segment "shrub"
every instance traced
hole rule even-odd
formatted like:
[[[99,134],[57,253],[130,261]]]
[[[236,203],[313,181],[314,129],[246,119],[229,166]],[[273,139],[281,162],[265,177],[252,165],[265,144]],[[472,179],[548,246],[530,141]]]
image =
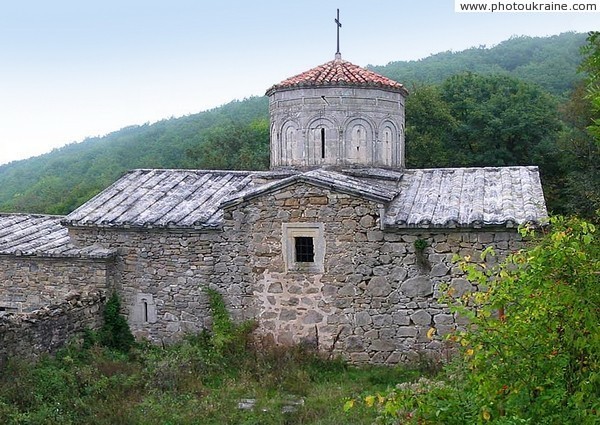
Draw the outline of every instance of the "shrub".
[[[120,314],[121,306],[120,299],[116,293],[113,293],[105,305],[104,314],[104,323],[98,335],[99,343],[104,346],[125,353],[129,352],[135,341],[134,337],[131,332],[126,319]]]
[[[600,334],[598,330],[600,314],[600,242],[594,226],[581,220],[556,217],[551,220],[551,232],[538,240],[536,246],[515,253],[499,266],[490,268],[481,263],[463,262],[462,266],[470,280],[476,282],[487,290],[465,295],[453,309],[471,320],[467,329],[449,336],[461,347],[459,358],[438,377],[439,383],[418,384],[414,387],[399,387],[384,396],[365,399],[365,403],[380,406],[382,421],[409,423],[437,423],[452,424],[486,422],[498,424],[561,424],[566,423],[591,424],[600,422]],[[535,231],[525,228],[520,230],[525,237],[536,239]]]

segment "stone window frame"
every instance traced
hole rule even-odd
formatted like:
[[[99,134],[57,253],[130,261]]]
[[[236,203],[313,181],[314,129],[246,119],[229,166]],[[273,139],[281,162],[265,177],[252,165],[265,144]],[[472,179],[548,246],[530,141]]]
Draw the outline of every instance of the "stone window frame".
[[[282,251],[283,257],[286,267],[286,272],[297,272],[320,273],[324,272],[325,243],[324,234],[324,227],[323,223],[306,223],[282,223]],[[295,241],[295,237],[309,237],[313,239],[314,253],[314,262],[296,262]]]

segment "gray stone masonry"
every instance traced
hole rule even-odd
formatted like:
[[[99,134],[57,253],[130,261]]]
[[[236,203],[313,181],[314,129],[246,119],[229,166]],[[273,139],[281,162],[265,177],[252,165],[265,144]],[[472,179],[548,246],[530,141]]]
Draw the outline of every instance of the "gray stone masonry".
[[[31,311],[52,304],[63,301],[68,293],[75,291],[82,292],[88,292],[96,290],[106,290],[113,286],[113,278],[112,274],[113,258],[96,258],[92,259],[65,257],[44,257],[30,256],[0,255],[0,311],[14,312]]]
[[[218,273],[218,269],[214,267],[211,246],[214,241],[220,239],[219,232],[186,230],[152,229],[133,230],[73,227],[68,230],[75,243],[83,246],[98,243],[104,246],[117,249],[118,254],[115,266],[115,286],[123,300],[123,306],[126,312],[132,331],[136,337],[145,338],[158,343],[167,343],[181,339],[184,334],[197,332],[210,324],[207,300],[202,288],[209,284],[213,273]]]
[[[413,360],[423,353],[439,355],[442,348],[442,337],[457,328],[457,320],[446,305],[438,301],[443,288],[451,287],[459,294],[478,289],[466,281],[452,261],[454,254],[476,258],[486,246],[493,246],[501,255],[520,246],[517,232],[467,232],[414,232],[394,233],[380,230],[380,204],[302,183],[294,185],[225,210],[223,240],[213,246],[214,268],[212,283],[226,292],[231,308],[246,313],[237,316],[258,319],[259,331],[281,344],[308,343],[341,355],[355,363],[394,363]],[[323,224],[324,252],[323,270],[314,272],[290,271],[282,252],[286,241],[283,223],[288,227],[296,223]],[[414,241],[424,239],[428,245],[421,254],[416,252]],[[435,327],[435,335],[430,339],[426,333]]]
[[[93,291],[89,293],[72,292],[67,295],[65,300],[28,313],[12,313],[0,312],[0,368],[10,357],[32,360],[45,353],[53,353],[63,347],[65,343],[80,336],[85,329],[98,330],[102,325],[102,309],[106,298],[104,291]]]
[[[310,87],[276,91],[270,96],[271,135],[271,168],[285,167],[306,168],[326,166],[401,168],[404,164],[404,97],[402,93],[375,88],[347,87]]]

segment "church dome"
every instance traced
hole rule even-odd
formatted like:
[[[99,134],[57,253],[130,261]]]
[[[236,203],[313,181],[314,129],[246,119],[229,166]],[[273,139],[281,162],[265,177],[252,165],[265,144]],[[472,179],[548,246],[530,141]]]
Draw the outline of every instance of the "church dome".
[[[402,84],[343,60],[339,51],[333,60],[302,73],[284,80],[268,89],[265,95],[269,96],[271,164],[271,169],[290,168],[299,169],[364,167],[400,169],[404,167],[404,122],[405,100],[408,92]]]
[[[402,84],[356,65],[348,61],[342,60],[340,55],[336,55],[335,59],[297,75],[289,78],[273,86],[267,90],[266,95],[271,96],[275,91],[299,88],[318,87],[370,87],[399,92],[406,96],[408,92]]]

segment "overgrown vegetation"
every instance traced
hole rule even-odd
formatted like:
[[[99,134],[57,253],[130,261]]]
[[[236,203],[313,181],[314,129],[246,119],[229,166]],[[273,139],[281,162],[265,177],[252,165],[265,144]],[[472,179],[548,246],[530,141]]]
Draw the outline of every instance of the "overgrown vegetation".
[[[213,318],[212,331],[190,336],[177,345],[162,347],[147,345],[133,345],[127,353],[97,343],[88,347],[73,344],[56,355],[31,364],[14,359],[0,373],[0,423],[8,425],[76,425],[114,425],[257,424],[371,424],[377,413],[364,408],[347,414],[342,408],[345,400],[370,392],[382,391],[398,382],[414,378],[419,372],[401,368],[371,367],[352,367],[340,360],[327,360],[305,347],[282,348],[270,345],[253,337],[251,323],[236,325],[231,321],[219,293],[208,290]],[[114,321],[113,308],[107,310],[107,320]],[[109,327],[118,335],[123,335],[118,325]]]
[[[135,339],[124,316],[121,315],[121,304],[120,299],[117,293],[114,291],[107,301],[104,308],[103,315],[103,325],[99,332],[89,331],[85,335],[83,343],[83,348],[89,348],[94,345],[97,345],[126,354],[128,353],[135,343]]]
[[[473,424],[478,423],[511,424],[594,424],[600,423],[600,309],[600,240],[595,226],[582,220],[558,218],[552,220],[550,233],[537,241],[535,247],[515,253],[500,265],[490,268],[479,262],[474,263],[467,259],[462,264],[470,280],[488,289],[464,295],[454,307],[456,312],[468,318],[469,324],[464,331],[449,336],[459,350],[459,356],[436,379],[400,384],[392,392],[365,397],[363,405],[379,407],[381,423]],[[532,229],[522,229],[523,235],[532,239],[536,237]],[[489,249],[483,255],[493,255]]]

